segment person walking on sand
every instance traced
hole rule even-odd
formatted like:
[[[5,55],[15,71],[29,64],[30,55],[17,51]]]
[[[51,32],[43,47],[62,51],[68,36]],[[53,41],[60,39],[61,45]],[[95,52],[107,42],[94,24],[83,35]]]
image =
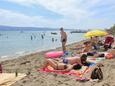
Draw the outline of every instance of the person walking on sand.
[[[65,54],[66,50],[66,45],[65,47],[67,40],[67,35],[62,26],[60,29],[61,38],[62,48],[62,49]]]

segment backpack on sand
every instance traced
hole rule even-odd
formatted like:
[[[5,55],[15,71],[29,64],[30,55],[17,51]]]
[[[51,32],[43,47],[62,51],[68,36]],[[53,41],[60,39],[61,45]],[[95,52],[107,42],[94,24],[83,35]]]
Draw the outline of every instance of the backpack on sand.
[[[95,68],[92,72],[91,77],[91,79],[97,79],[102,80],[103,78],[103,73],[100,67],[99,68]]]

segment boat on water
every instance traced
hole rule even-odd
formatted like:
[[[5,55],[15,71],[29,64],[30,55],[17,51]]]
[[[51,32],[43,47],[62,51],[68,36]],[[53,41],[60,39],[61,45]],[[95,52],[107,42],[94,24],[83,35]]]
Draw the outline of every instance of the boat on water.
[[[56,35],[58,34],[55,32],[51,32],[51,34]]]

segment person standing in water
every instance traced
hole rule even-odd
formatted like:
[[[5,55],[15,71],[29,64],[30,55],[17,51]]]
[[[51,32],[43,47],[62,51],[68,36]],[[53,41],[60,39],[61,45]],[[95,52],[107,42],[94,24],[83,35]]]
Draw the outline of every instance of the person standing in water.
[[[67,39],[67,35],[62,26],[60,29],[60,30],[61,37],[62,49],[65,54],[66,51],[66,45]]]
[[[33,36],[31,34],[31,40],[33,40]]]
[[[41,38],[44,39],[44,35],[42,33]]]

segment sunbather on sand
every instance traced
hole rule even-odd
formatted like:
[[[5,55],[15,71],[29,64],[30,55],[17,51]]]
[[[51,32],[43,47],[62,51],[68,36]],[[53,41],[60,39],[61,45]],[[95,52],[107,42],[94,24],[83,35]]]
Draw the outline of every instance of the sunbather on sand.
[[[92,56],[96,53],[96,51],[92,49],[92,45],[90,41],[87,41],[82,44],[84,45],[79,48],[78,46],[75,48],[71,48],[77,50],[77,54],[85,54]],[[75,56],[76,54],[72,54],[72,56]],[[81,50],[80,51],[80,49],[81,49]]]
[[[48,66],[49,65],[54,68],[54,69],[58,71],[63,71],[61,72],[65,71],[69,71],[73,69],[77,69],[81,68],[81,66],[77,64],[73,64],[75,65],[61,63],[60,62],[53,59],[46,59],[46,61],[43,67],[44,68]]]
[[[91,42],[89,41],[85,41],[87,42],[84,42],[83,48],[81,52],[82,53],[91,52],[92,50]]]
[[[75,48],[71,48],[69,49],[75,50],[79,50],[80,48],[80,52],[78,53],[82,53],[89,52],[92,50],[91,42],[89,41],[85,41],[82,45],[78,44],[80,45],[75,46]]]
[[[62,58],[57,58],[53,59],[55,60],[62,63],[67,64],[71,64],[72,65],[77,63],[78,64],[82,65],[86,63],[87,61],[86,62],[87,58],[87,55],[85,54],[80,55],[82,56],[78,55],[74,57],[70,57]]]
[[[110,58],[108,59],[113,58],[115,57],[115,49],[109,49],[107,52],[103,53],[100,52],[94,55],[93,57],[98,58],[96,57],[101,57]]]
[[[74,65],[69,64],[61,63],[60,62],[53,59],[46,59],[46,61],[44,65],[44,68],[48,66],[49,65],[55,69],[55,71],[60,72],[68,72],[72,70],[72,69],[77,70],[75,69],[80,69],[81,67],[81,65],[77,64],[72,64]],[[92,79],[102,79],[103,77],[102,72],[100,68],[100,66],[104,66],[103,65],[98,63],[98,64],[95,65],[91,67],[88,73],[84,74],[83,73],[83,78]],[[100,73],[99,71],[100,69]]]
[[[68,69],[71,69],[74,65],[78,64],[81,66],[90,66],[89,62],[87,60],[87,56],[88,55],[84,54],[80,57],[70,57],[62,59],[46,59],[45,66],[47,66],[49,64],[53,66],[55,70],[56,69],[62,69],[66,68],[65,65],[72,65],[72,67]],[[57,68],[57,63],[59,66],[59,68]],[[78,66],[79,65],[77,65],[77,66]]]
[[[92,48],[91,42],[90,41],[86,41],[85,43],[84,41],[84,44],[82,48],[84,48],[78,53],[83,54],[87,54],[92,56],[96,53],[95,52]]]

